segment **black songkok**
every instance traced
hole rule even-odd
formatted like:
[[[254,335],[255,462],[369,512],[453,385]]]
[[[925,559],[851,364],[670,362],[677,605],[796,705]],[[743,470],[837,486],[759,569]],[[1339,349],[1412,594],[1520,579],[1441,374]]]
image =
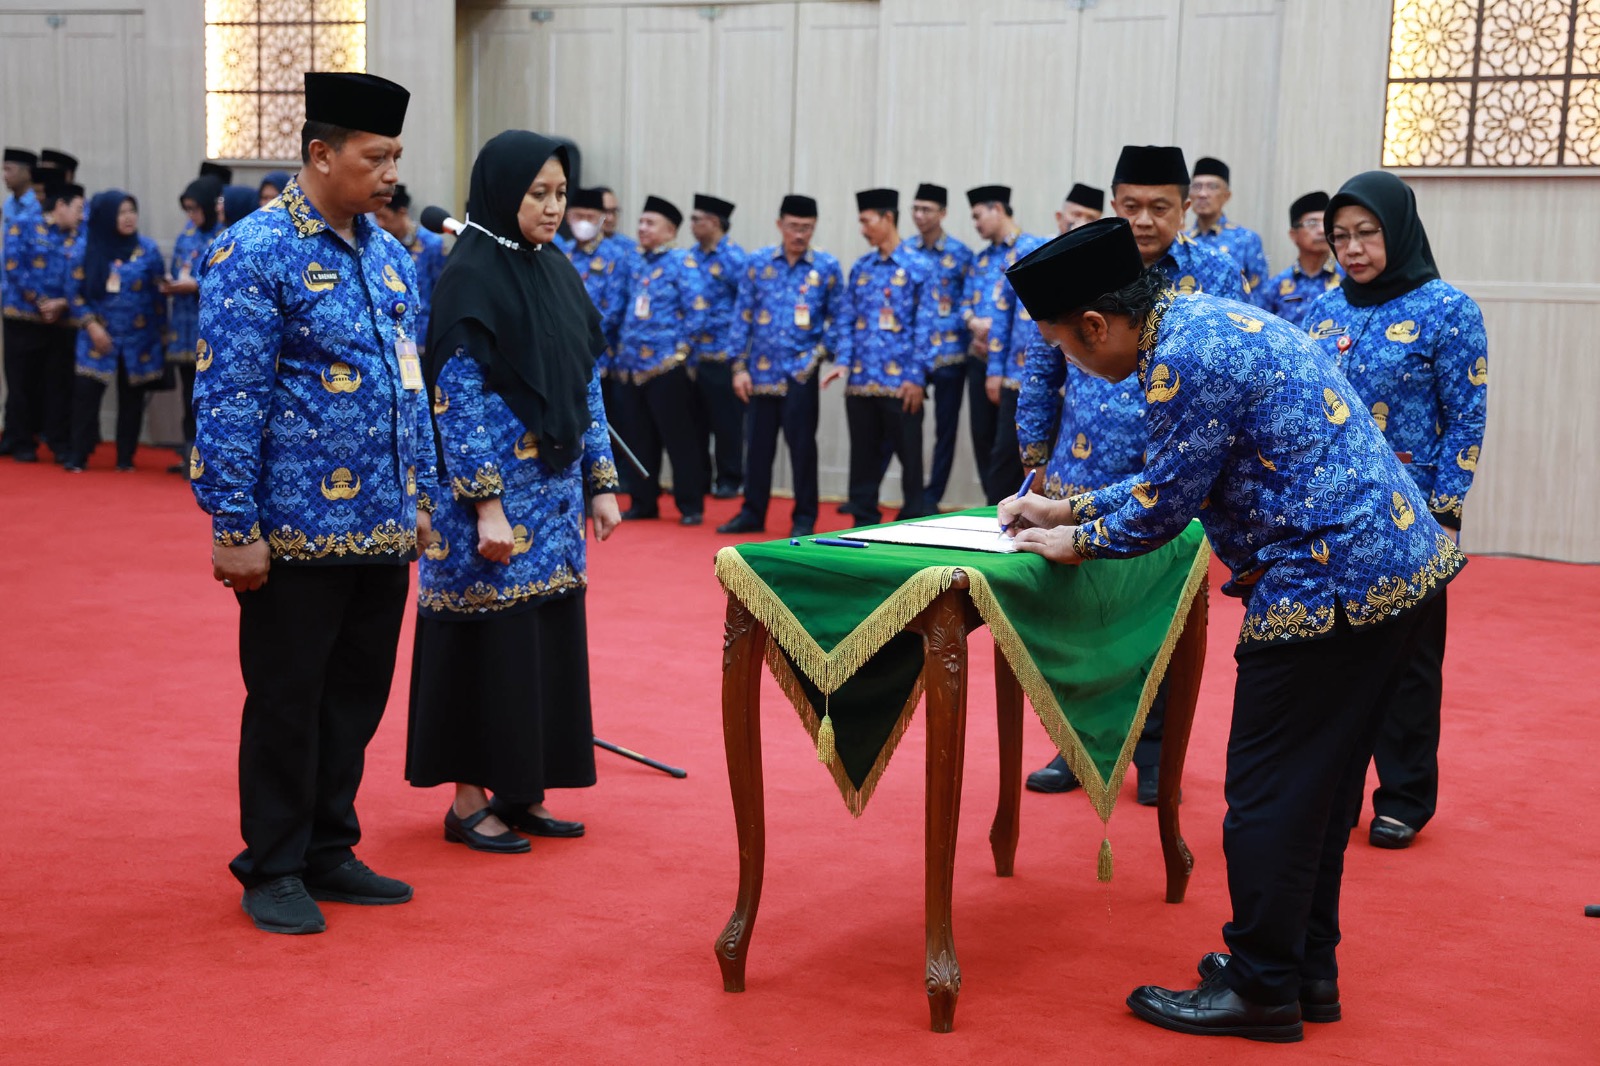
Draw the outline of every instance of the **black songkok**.
[[[783,198],[780,208],[780,216],[788,216],[807,219],[816,219],[818,215],[817,203],[814,198],[802,195],[790,194]]]
[[[1067,196],[1066,201],[1098,212],[1104,210],[1104,190],[1076,182]]]
[[[569,199],[569,208],[575,208],[604,211],[604,194],[602,188],[596,187],[594,188],[580,188],[571,192]]]
[[[1203,157],[1196,161],[1193,173],[1194,177],[1206,176],[1206,175],[1219,177],[1225,183],[1230,183],[1230,169],[1226,163],[1213,157]]]
[[[1124,184],[1144,186],[1189,185],[1190,178],[1181,147],[1127,145],[1123,148],[1118,160],[1112,181],[1113,187]]]
[[[1010,187],[1002,185],[986,185],[968,189],[967,194],[970,206],[976,206],[983,203],[996,202],[1009,206],[1012,192]]]
[[[661,215],[669,220],[676,227],[681,226],[683,216],[680,210],[670,202],[662,198],[652,195],[647,195],[643,209],[647,213],[653,212]]]
[[[1307,194],[1294,201],[1289,210],[1290,226],[1294,227],[1299,225],[1302,218],[1308,213],[1325,211],[1330,201],[1329,195],[1323,191],[1316,191]]]
[[[946,188],[937,184],[922,183],[918,187],[913,200],[934,202],[945,208],[948,204],[948,192]]]
[[[897,189],[876,188],[862,191],[856,194],[856,198],[858,211],[872,210],[881,212],[890,211],[898,212],[899,196]]]
[[[31,151],[25,149],[5,147],[3,162],[24,165],[31,169],[37,167],[39,161],[37,155]]]
[[[213,162],[205,161],[200,164],[198,177],[215,177],[219,183],[224,186],[232,184],[233,172],[231,167]]]
[[[358,73],[307,72],[303,75],[307,120],[346,129],[391,137],[400,136],[411,93],[396,83],[371,74]]]
[[[1121,217],[1093,221],[1057,237],[1028,254],[1004,273],[1034,321],[1055,321],[1136,280],[1145,269],[1129,222]]]
[[[726,225],[735,209],[735,204],[716,197],[704,194],[695,194],[693,204],[694,210],[701,211],[714,215],[721,219]]]

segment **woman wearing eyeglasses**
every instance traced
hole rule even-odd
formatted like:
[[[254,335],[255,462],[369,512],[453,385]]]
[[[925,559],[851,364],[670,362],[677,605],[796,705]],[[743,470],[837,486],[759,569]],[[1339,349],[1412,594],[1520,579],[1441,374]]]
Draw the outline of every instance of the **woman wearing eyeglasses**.
[[[1311,334],[1340,366],[1428,501],[1437,522],[1459,537],[1464,503],[1479,460],[1485,425],[1487,368],[1485,331],[1480,310],[1472,299],[1440,278],[1411,189],[1392,174],[1373,171],[1349,179],[1330,202],[1324,216],[1328,241],[1346,274],[1340,286],[1319,298],[1305,317]],[[1419,637],[1417,653],[1390,697],[1375,755],[1380,785],[1374,793],[1370,843],[1385,848],[1407,848],[1436,811],[1442,671],[1446,634],[1444,590],[1435,622]],[[1394,574],[1395,585],[1428,583],[1427,574]]]

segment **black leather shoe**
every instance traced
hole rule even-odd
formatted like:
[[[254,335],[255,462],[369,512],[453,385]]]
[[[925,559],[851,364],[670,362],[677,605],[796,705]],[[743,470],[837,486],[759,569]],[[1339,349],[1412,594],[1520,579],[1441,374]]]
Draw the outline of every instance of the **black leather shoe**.
[[[621,512],[621,519],[625,521],[659,519],[659,510],[643,508],[637,505],[633,505]]]
[[[680,526],[691,527],[702,525],[704,520],[703,513],[682,514],[679,521]]]
[[[1137,801],[1140,805],[1153,807],[1158,804],[1159,774],[1158,768],[1154,767],[1147,768],[1137,767]]]
[[[304,884],[299,877],[285,876],[245,890],[241,902],[242,907],[257,928],[269,932],[293,935],[323,933],[327,927],[320,909],[307,892]]]
[[[413,887],[399,880],[378,875],[358,859],[353,858],[328,873],[305,879],[305,886],[312,899],[368,906],[394,905],[410,901],[413,896]]]
[[[838,514],[850,516],[854,517],[858,516],[858,511],[852,502],[847,500],[837,505],[836,510]]]
[[[12,453],[12,458],[17,462],[30,464],[37,463],[38,459],[36,450],[17,450]]]
[[[1041,793],[1065,793],[1079,788],[1080,784],[1067,766],[1064,757],[1058,754],[1044,767],[1029,774],[1026,780],[1026,789]]]
[[[791,526],[789,534],[790,538],[799,538],[811,536],[815,534],[815,528],[813,523],[797,523]]]
[[[477,827],[492,813],[492,807],[485,807],[463,819],[457,816],[452,806],[447,812],[444,821],[444,836],[447,841],[462,843],[471,849],[484,852],[510,854],[529,852],[532,843],[510,830],[493,836],[475,831]],[[501,821],[510,822],[502,816]]]
[[[535,836],[551,838],[576,838],[585,835],[585,826],[582,822],[560,820],[533,815],[526,807],[516,807],[496,799],[491,799],[490,808],[503,822],[517,830]]]
[[[730,520],[717,527],[716,531],[721,534],[738,534],[764,532],[765,528],[764,522],[742,511]]]
[[[1139,986],[1127,999],[1128,1007],[1141,1019],[1169,1030],[1196,1035],[1236,1036],[1259,1041],[1285,1043],[1304,1039],[1300,1004],[1264,1005],[1246,1000],[1214,977],[1192,990],[1170,990],[1154,986]]]
[[[740,494],[740,486],[735,483],[719,483],[713,487],[711,494],[713,498],[721,500],[737,498]]]
[[[1369,841],[1372,846],[1392,850],[1406,849],[1412,844],[1417,835],[1417,830],[1398,822],[1381,820],[1375,817],[1371,823],[1369,833]]]
[[[1299,997],[1303,1022],[1330,1023],[1341,1020],[1342,1013],[1337,981],[1330,979],[1302,979]],[[1221,952],[1209,952],[1202,956],[1197,969],[1202,980],[1208,980],[1228,964],[1231,955]]]

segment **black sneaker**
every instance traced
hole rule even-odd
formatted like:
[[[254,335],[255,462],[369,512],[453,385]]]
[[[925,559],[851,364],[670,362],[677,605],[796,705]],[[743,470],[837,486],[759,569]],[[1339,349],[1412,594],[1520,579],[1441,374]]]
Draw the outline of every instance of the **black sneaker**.
[[[325,932],[326,925],[321,911],[308,893],[302,879],[294,876],[285,876],[245,890],[242,899],[242,907],[257,928],[268,932],[286,934],[310,934]]]
[[[1080,784],[1067,765],[1064,757],[1058,754],[1044,767],[1031,773],[1026,780],[1026,788],[1031,791],[1043,793],[1063,793],[1079,788]]]
[[[358,859],[353,858],[331,871],[306,880],[306,888],[312,899],[361,905],[392,905],[410,901],[413,897],[413,887],[401,881],[377,875]]]

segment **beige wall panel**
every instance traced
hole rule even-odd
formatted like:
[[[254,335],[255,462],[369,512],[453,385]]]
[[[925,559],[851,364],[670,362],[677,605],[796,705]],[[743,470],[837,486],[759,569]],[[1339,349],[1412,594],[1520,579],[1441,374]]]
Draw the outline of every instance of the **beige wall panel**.
[[[453,44],[457,19],[452,5],[434,0],[368,0],[367,71],[402,83],[411,93],[404,129],[405,154],[399,170],[416,202],[415,212],[427,204],[453,205],[456,199],[455,66]]]
[[[777,239],[772,223],[782,196],[790,191],[792,171],[796,10],[793,3],[727,7],[711,25],[712,43],[709,159],[705,170],[693,187],[682,190],[682,207],[687,213],[692,205],[691,193],[705,192],[736,204],[734,240],[750,249]]]
[[[621,185],[624,158],[623,117],[624,61],[623,13],[620,9],[558,10],[549,24],[543,61],[540,130],[568,137],[580,145],[583,155],[583,180],[586,185]]]
[[[1405,177],[1415,190],[1436,260],[1446,280],[1463,279],[1561,284],[1600,283],[1600,180],[1564,178]]]
[[[1277,102],[1278,64],[1257,62],[1256,58],[1278,54],[1282,4],[1276,0],[1185,0],[1181,25],[1176,109],[1176,143],[1182,145],[1191,168],[1199,157],[1212,156],[1230,164],[1233,195],[1226,212],[1231,220],[1257,231],[1286,228],[1275,223],[1280,212],[1270,210],[1275,198],[1271,175]],[[1289,261],[1281,256],[1272,259],[1274,272]]]
[[[632,233],[646,194],[661,195],[686,210],[688,194],[705,176],[710,130],[710,22],[691,8],[629,7],[625,17],[626,58],[624,123],[626,131],[622,181],[617,189],[621,202],[620,231]]]
[[[1174,144],[1178,61],[1180,0],[1120,0],[1088,9],[1082,16],[1077,68],[1077,99],[1084,101],[1078,116],[1073,157],[1077,180],[1107,188],[1123,144]]]
[[[876,180],[898,188],[909,199],[918,183],[927,181],[946,186],[952,193],[950,226],[964,236],[960,193],[980,181],[982,132],[978,121],[980,96],[972,90],[977,64],[975,17],[980,7],[962,0],[886,0],[882,5],[881,42],[882,144]],[[904,230],[910,233],[908,210]]]
[[[136,100],[144,99],[141,63],[133,41],[140,19],[135,15],[86,15],[70,15],[58,32],[57,51],[60,60],[51,108],[54,112],[49,135],[60,129],[82,130],[73,142],[84,176],[93,175],[98,187],[119,185],[137,194],[155,232],[166,233],[176,228],[160,216],[179,216],[177,198],[182,187],[137,189],[135,180],[145,178],[142,146],[131,139],[144,129],[144,122],[134,122],[130,112]],[[37,105],[46,102],[36,93],[31,96]],[[163,251],[170,251],[170,239],[163,239]]]
[[[471,129],[463,162],[468,171],[478,148],[493,135],[507,128],[537,128],[546,116],[548,104],[547,30],[532,20],[525,9],[485,12],[473,30],[469,60],[472,85],[469,119]]]
[[[43,14],[0,14],[0,140],[6,145],[40,147],[54,132],[54,97],[60,73],[56,30],[52,29]],[[49,99],[48,104],[41,100],[41,95]]]

